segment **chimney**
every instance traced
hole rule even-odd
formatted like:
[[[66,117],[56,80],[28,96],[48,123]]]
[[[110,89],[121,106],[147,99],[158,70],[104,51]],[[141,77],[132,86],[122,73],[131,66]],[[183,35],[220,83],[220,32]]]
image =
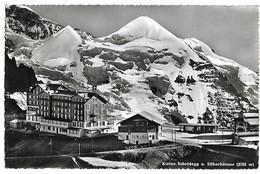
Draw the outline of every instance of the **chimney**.
[[[94,84],[92,87],[92,92],[96,92],[97,88],[96,84],[95,86]]]

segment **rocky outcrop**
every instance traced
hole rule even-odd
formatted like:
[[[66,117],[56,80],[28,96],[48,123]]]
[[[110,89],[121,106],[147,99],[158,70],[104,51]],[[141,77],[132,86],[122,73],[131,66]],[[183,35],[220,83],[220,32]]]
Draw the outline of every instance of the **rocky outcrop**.
[[[11,59],[7,56],[9,55],[5,55],[5,91],[8,92],[12,93],[15,92],[21,92],[28,91],[29,87],[37,81],[35,74],[33,69],[26,66],[22,64],[21,63],[19,67],[16,66],[16,62],[15,59]]]
[[[53,22],[46,20],[42,18],[37,14],[33,11],[27,8],[20,7],[15,5],[11,5],[6,8],[6,16],[7,18],[6,23],[10,29],[17,33],[26,35],[32,39],[44,39],[50,36],[58,31],[62,28],[62,26]]]
[[[95,67],[89,66],[85,66],[84,69],[83,73],[86,78],[87,78],[88,82],[89,85],[93,85],[96,86],[104,83],[108,83],[109,81],[107,68],[101,67]]]
[[[157,77],[159,76],[151,76],[153,77],[148,77],[146,78],[148,82],[148,84],[150,88],[153,93],[154,94],[159,97],[161,97],[161,96],[166,94],[168,92],[170,85],[169,78],[165,76]]]
[[[49,37],[56,33],[64,27],[64,26],[43,18],[41,17],[36,13],[32,10],[27,7],[19,6],[15,5],[11,5],[6,7],[6,23],[7,27],[16,33],[25,35],[32,39],[36,40],[40,39],[44,39]],[[94,36],[87,32],[85,32],[79,29],[75,29],[82,38],[94,37]]]
[[[124,71],[128,69],[132,69],[134,65],[132,62],[123,63],[117,62],[111,62],[113,61],[109,62],[108,63],[114,66],[119,69]]]

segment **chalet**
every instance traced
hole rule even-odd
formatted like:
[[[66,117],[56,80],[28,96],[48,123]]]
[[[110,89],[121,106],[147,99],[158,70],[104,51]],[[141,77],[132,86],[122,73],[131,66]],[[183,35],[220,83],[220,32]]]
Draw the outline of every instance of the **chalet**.
[[[160,138],[162,134],[162,124],[166,122],[166,120],[163,120],[154,116],[147,112],[140,112],[142,113],[138,114],[131,116],[131,117],[120,122],[120,125],[118,129],[118,139],[124,141],[124,143],[131,144],[136,144],[134,145],[153,143],[157,142]]]
[[[210,133],[217,132],[218,128],[218,124],[209,124],[193,123],[181,123],[179,124],[180,130],[180,131],[184,132],[193,133]]]
[[[93,133],[99,132],[101,133],[110,128],[107,119],[107,101],[97,93],[80,92],[71,90],[64,85],[60,83],[54,84],[47,84],[39,83],[30,88],[30,89],[27,93],[27,107],[26,120],[39,131],[64,135],[75,137],[89,136]],[[93,130],[91,132],[88,130]]]
[[[257,113],[244,113],[243,116],[241,116],[235,119],[235,132],[246,132],[259,131],[259,114]]]
[[[13,121],[12,119],[9,123],[10,125],[10,129],[11,128],[17,129],[24,128],[25,124],[25,120],[15,119]]]

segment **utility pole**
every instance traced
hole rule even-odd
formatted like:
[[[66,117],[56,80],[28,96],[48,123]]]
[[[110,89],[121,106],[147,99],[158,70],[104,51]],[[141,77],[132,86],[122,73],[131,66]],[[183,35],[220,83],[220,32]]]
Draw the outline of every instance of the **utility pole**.
[[[175,130],[175,143],[177,143],[177,132]]]
[[[53,152],[52,151],[52,139],[50,137],[50,142],[48,144],[50,147],[50,154],[51,156]]]
[[[173,127],[172,130],[172,142],[174,142],[173,139]],[[176,141],[175,142],[176,144]]]
[[[78,157],[80,157],[80,143],[78,144],[79,146],[79,150]]]
[[[92,151],[90,152],[94,153],[93,148],[93,138],[91,138],[91,143],[92,141],[91,145],[92,143]]]

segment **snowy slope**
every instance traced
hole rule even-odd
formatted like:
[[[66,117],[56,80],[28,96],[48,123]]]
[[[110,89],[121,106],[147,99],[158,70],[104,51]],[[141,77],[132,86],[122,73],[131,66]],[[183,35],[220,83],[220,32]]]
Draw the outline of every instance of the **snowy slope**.
[[[175,40],[179,39],[155,21],[152,19],[146,16],[140,16],[126,25],[116,32],[103,38],[104,39],[109,38],[114,36],[112,35],[118,35],[124,38],[125,40],[130,41],[141,38],[141,37],[145,37],[149,39],[158,40]]]
[[[75,61],[73,56],[75,53],[75,51],[78,46],[82,42],[80,37],[74,29],[69,26],[67,26],[56,34],[49,40],[43,44],[39,47],[33,52],[32,61],[36,63],[41,64],[45,61],[51,59],[53,59],[61,57],[65,57],[71,60],[71,61]]]
[[[185,42],[191,46],[197,53],[203,57],[208,61],[211,63],[228,78],[230,83],[235,87],[237,91],[243,94],[251,93],[253,94],[246,97],[253,103],[251,104],[253,104],[258,107],[258,78],[257,74],[251,70],[247,68],[242,66],[234,61],[217,55],[213,52],[211,48],[204,43],[194,38],[190,39],[185,39]],[[237,78],[236,82],[233,78]]]
[[[46,41],[43,41],[41,45],[32,51],[32,55],[33,67],[39,79],[45,82],[52,80],[54,81],[61,80],[71,84],[84,86],[89,89],[93,84],[97,86],[98,92],[108,100],[108,113],[113,117],[121,118],[130,116],[133,113],[138,113],[146,111],[160,118],[165,118],[169,121],[174,123],[185,122],[223,123],[226,127],[232,127],[232,122],[233,118],[238,116],[241,111],[246,112],[257,110],[258,98],[258,79],[255,73],[233,61],[217,55],[205,44],[196,39],[180,39],[149,17],[141,16],[110,35],[98,39],[88,38],[82,40],[76,31],[68,26],[63,29]]]
[[[17,104],[22,110],[26,110],[27,108],[27,103],[26,105],[27,100],[26,97],[26,93],[18,92],[14,92],[16,93],[10,94],[10,98],[15,100],[17,103]]]
[[[78,46],[82,43],[82,41],[80,37],[76,31],[72,28],[72,27],[68,26],[61,30],[50,39],[41,45],[33,51],[31,60],[36,64],[47,68],[60,70],[63,71],[68,74],[68,73],[72,73],[72,77],[87,83],[87,79],[82,75],[83,69],[83,65],[81,61],[80,63],[80,58],[78,53],[77,50]]]

